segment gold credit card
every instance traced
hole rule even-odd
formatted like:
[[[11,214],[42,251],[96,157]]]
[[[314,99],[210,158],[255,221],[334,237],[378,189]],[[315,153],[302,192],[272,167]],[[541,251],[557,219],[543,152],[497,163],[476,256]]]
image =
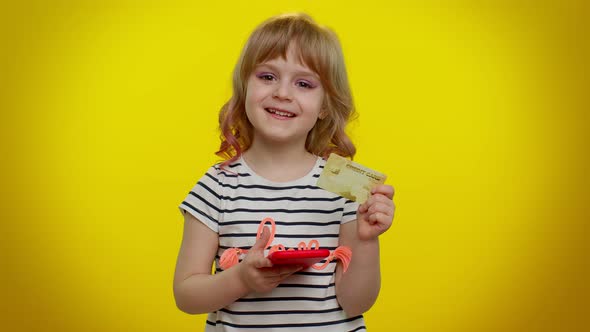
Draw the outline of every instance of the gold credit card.
[[[385,183],[386,175],[370,169],[355,162],[349,160],[336,154],[331,153],[318,180],[317,186],[333,193],[362,204],[369,198],[371,189],[377,185]]]

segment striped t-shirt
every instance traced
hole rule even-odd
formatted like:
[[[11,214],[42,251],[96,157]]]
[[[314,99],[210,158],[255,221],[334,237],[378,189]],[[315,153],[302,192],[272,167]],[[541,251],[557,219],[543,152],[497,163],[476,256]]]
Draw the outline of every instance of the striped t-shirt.
[[[326,161],[318,157],[313,169],[305,176],[295,181],[280,183],[270,181],[254,173],[242,158],[222,169],[218,164],[211,167],[195,186],[180,206],[181,210],[189,212],[219,235],[219,244],[216,260],[216,273],[224,273],[219,267],[219,258],[226,249],[236,247],[248,249],[255,243],[259,223],[266,217],[274,218],[276,225],[276,233],[272,245],[282,244],[287,248],[296,248],[300,241],[319,240],[320,247],[332,251],[337,247],[340,225],[355,219],[358,204],[317,187],[316,183]],[[363,316],[347,317],[337,301],[335,289],[335,274],[336,262],[332,262],[323,270],[306,269],[298,272],[286,279],[269,294],[249,294],[224,308],[208,315],[206,331],[318,331],[366,331]]]

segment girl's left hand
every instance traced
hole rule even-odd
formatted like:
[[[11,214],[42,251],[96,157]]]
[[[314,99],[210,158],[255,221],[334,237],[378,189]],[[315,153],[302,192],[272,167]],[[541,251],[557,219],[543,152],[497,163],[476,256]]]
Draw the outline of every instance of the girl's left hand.
[[[357,213],[357,221],[358,235],[361,240],[371,240],[376,238],[381,234],[388,230],[392,223],[395,209],[393,201],[394,190],[392,186],[388,185],[378,185],[371,191],[371,195],[366,202],[359,206]]]

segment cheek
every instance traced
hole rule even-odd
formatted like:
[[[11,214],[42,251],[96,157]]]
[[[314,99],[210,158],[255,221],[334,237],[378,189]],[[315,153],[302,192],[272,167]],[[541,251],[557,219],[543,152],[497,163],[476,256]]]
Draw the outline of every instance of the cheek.
[[[324,104],[324,97],[323,92],[322,94],[314,96],[313,97],[308,99],[308,101],[307,105],[308,109],[313,110],[314,115],[319,115]]]
[[[259,103],[268,95],[268,92],[264,89],[266,88],[255,84],[249,84],[247,89],[246,91],[245,102],[250,104]]]
[[[254,106],[256,102],[256,95],[254,90],[252,89],[247,89],[244,102],[245,104],[245,108],[247,113],[251,111]]]

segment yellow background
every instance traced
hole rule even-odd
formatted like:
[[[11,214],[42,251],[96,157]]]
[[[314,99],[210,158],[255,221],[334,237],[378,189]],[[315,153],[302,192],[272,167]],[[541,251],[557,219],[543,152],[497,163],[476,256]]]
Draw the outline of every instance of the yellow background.
[[[194,1],[27,1],[0,4],[0,83],[1,223],[0,324],[5,331],[200,331],[206,316],[190,316],[176,309],[172,293],[172,276],[183,223],[177,206],[215,158],[213,153],[218,146],[217,113],[229,96],[231,71],[247,36],[256,25],[273,14],[303,10],[338,33],[342,41],[359,118],[350,128],[359,150],[356,161],[387,174],[396,191],[397,212],[393,227],[382,237],[383,288],[377,303],[365,316],[371,331],[590,331],[589,248],[588,240],[589,202],[588,6],[582,1],[363,1],[359,2],[323,1]]]

